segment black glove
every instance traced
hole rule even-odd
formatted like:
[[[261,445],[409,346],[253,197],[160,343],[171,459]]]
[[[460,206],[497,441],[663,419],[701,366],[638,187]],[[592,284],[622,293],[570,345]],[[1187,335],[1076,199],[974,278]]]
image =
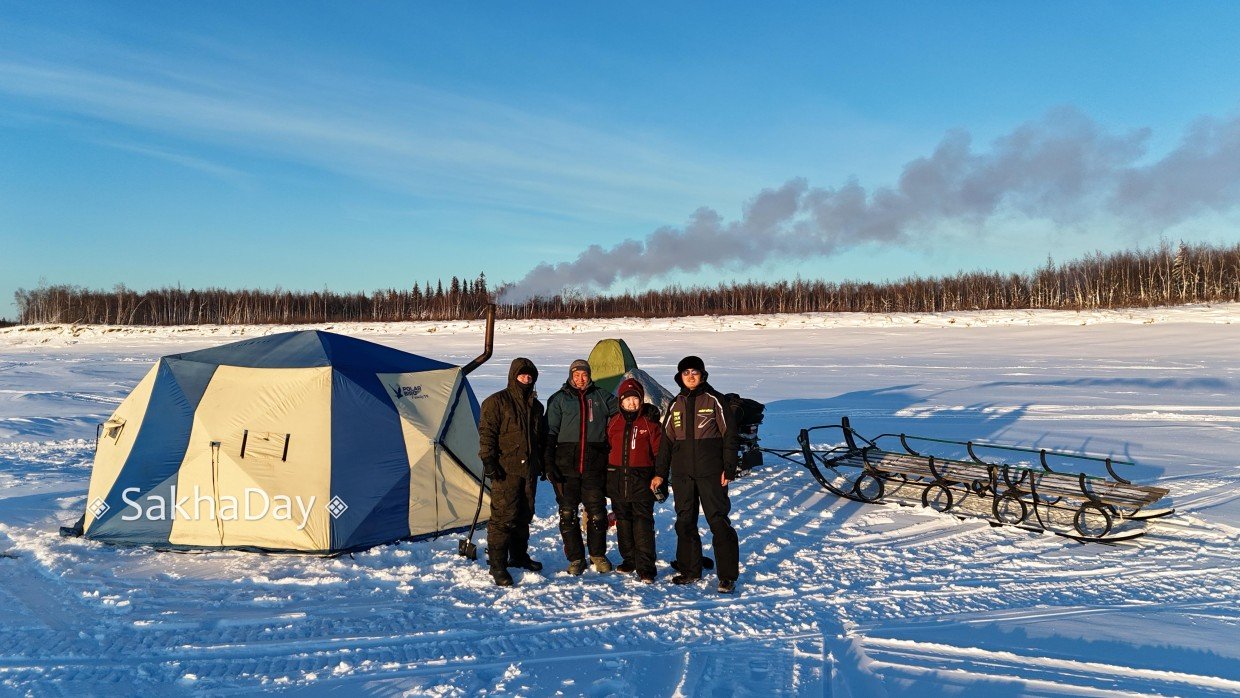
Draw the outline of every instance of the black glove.
[[[484,475],[489,478],[494,482],[499,482],[505,480],[507,474],[499,462],[493,461],[488,463],[484,464]]]

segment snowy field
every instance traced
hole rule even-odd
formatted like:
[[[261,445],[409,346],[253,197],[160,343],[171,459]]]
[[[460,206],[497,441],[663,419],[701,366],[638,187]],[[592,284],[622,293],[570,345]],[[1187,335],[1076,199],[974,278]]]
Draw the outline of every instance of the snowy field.
[[[1138,462],[1126,472],[1137,482],[1167,486],[1179,513],[1133,544],[1090,544],[890,505],[864,506],[835,499],[795,465],[771,465],[733,486],[733,521],[740,535],[742,572],[735,596],[716,595],[712,584],[673,587],[665,561],[674,549],[671,502],[658,506],[660,583],[650,587],[618,575],[566,577],[550,488],[541,489],[531,546],[546,572],[518,574],[515,589],[497,590],[482,565],[456,556],[456,537],[384,547],[336,559],[221,552],[180,555],[58,538],[57,527],[75,520],[84,507],[95,429],[158,357],[288,328],[10,328],[0,336],[0,696],[283,692],[346,695],[888,695],[1229,695],[1240,687],[1240,305],[1102,313],[981,313],[926,316],[805,315],[659,320],[500,323],[494,358],[471,378],[480,396],[498,389],[514,355],[530,356],[543,369],[542,396],[557,388],[571,359],[585,356],[600,337],[623,336],[645,370],[669,384],[675,362],[689,352],[705,357],[713,385],[767,402],[763,445],[793,447],[798,429],[850,417],[861,434],[895,431],[1112,454]],[[324,326],[417,353],[463,363],[481,350],[480,323]]]

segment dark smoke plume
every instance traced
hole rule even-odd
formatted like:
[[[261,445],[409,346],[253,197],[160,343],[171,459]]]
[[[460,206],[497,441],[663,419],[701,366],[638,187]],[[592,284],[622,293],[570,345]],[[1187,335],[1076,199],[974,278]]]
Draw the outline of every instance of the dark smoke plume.
[[[1138,164],[1146,153],[1149,129],[1113,136],[1077,110],[1064,107],[998,138],[986,152],[974,152],[968,132],[949,131],[931,155],[906,163],[897,184],[869,191],[852,181],[839,188],[811,188],[804,179],[793,179],[777,189],[763,190],[745,205],[741,219],[727,222],[711,208],[699,208],[684,227],[661,227],[642,240],[625,240],[608,249],[594,244],[570,262],[540,264],[504,292],[503,302],[515,303],[537,296],[549,297],[570,290],[588,292],[606,289],[621,280],[643,282],[673,271],[689,272],[736,263],[756,265],[772,259],[831,255],[861,244],[903,245],[914,235],[951,220],[981,224],[1000,210],[1067,225],[1104,212],[1141,227],[1165,228],[1204,212],[1228,210],[1240,203],[1240,118],[1225,120],[1203,118],[1191,127],[1177,148],[1154,163]]]

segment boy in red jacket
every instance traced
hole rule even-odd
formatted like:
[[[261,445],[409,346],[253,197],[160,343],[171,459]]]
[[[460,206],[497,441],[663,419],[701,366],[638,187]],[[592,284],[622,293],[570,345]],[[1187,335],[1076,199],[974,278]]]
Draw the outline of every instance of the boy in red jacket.
[[[610,448],[607,479],[607,490],[615,517],[620,554],[624,560],[616,569],[621,572],[636,572],[641,582],[654,583],[656,576],[655,560],[656,556],[653,509],[656,491],[663,483],[663,479],[655,476],[654,465],[661,438],[661,431],[655,407],[643,404],[645,393],[640,383],[628,377],[619,385],[620,411],[608,422],[607,431]]]

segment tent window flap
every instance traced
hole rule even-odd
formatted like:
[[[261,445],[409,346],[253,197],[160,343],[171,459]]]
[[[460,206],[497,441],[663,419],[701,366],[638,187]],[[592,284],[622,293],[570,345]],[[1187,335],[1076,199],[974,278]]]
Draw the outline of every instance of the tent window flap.
[[[271,432],[245,430],[243,433],[240,452],[240,458],[247,460],[272,461],[287,462],[289,445],[292,434]]]

